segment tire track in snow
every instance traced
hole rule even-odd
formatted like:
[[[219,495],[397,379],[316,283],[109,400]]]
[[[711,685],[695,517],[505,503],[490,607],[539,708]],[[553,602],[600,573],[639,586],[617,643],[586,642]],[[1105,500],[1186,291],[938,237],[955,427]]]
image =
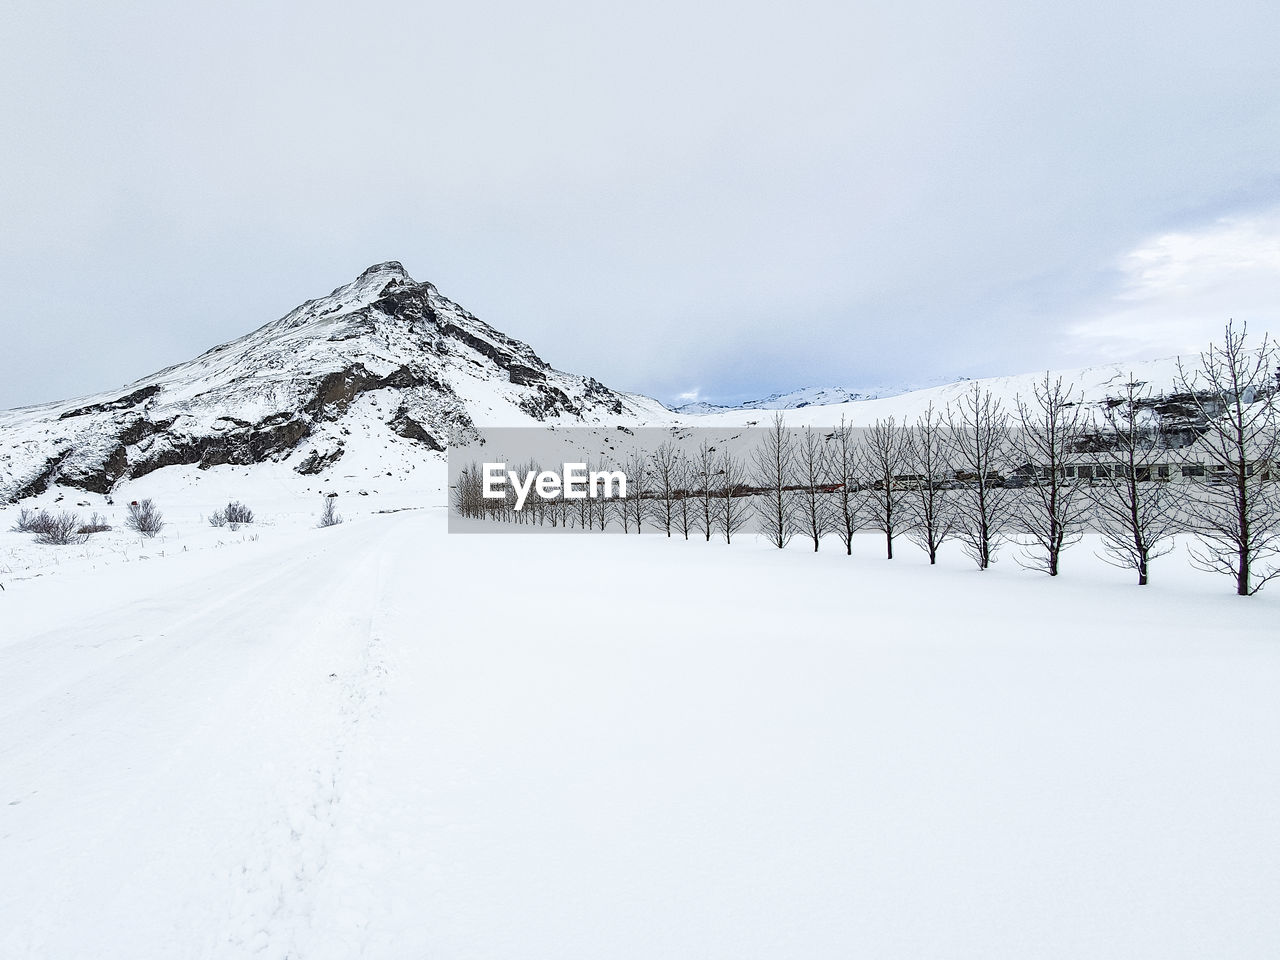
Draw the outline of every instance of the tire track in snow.
[[[379,610],[385,579],[386,555],[383,549],[366,549],[337,589],[327,591],[304,621],[319,645],[332,647],[345,657],[344,667],[330,673],[317,697],[323,702],[297,746],[300,756],[292,774],[279,782],[280,794],[272,798],[248,837],[247,857],[225,879],[230,891],[225,944],[250,956],[313,957],[330,951],[335,956],[356,956],[362,952],[367,918],[318,909],[317,902],[330,885],[347,883],[350,878],[329,868],[348,826],[345,802],[350,783],[349,756],[376,715],[391,669],[378,628]]]

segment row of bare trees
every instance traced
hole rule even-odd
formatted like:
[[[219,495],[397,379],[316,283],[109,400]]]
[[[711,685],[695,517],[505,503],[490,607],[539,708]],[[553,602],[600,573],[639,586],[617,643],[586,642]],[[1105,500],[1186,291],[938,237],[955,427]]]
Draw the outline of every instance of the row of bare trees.
[[[544,498],[532,493],[518,510],[516,494],[508,487],[501,499],[484,499],[481,466],[475,461],[462,469],[451,491],[451,507],[458,516],[532,525],[605,531],[614,525],[626,533],[641,533],[646,527],[688,539],[699,535],[708,540],[721,536],[727,544],[745,525],[753,510],[745,463],[741,458],[704,442],[689,456],[671,443],[663,443],[652,454],[636,450],[624,465],[628,494],[624,497]],[[543,468],[534,460],[520,465],[516,473],[541,473]]]
[[[630,533],[653,527],[670,536],[732,539],[753,516],[762,538],[781,549],[798,537],[817,550],[832,535],[851,553],[854,533],[878,530],[889,560],[902,536],[920,547],[934,564],[944,542],[956,541],[980,569],[986,569],[1008,543],[1017,545],[1020,562],[1057,577],[1065,553],[1089,528],[1100,534],[1105,560],[1133,570],[1140,584],[1149,582],[1151,562],[1170,551],[1176,534],[1193,534],[1189,555],[1198,567],[1232,576],[1240,595],[1252,594],[1277,573],[1280,533],[1275,344],[1247,347],[1244,330],[1228,324],[1223,341],[1205,352],[1194,367],[1179,367],[1177,390],[1191,398],[1202,434],[1194,444],[1178,446],[1153,414],[1150,388],[1131,381],[1093,413],[1070,384],[1047,374],[1010,408],[977,382],[946,410],[929,406],[910,424],[889,417],[859,430],[844,421],[834,429],[788,428],[779,412],[744,458],[704,441],[694,450],[666,441],[651,452],[634,451],[625,466],[629,495],[624,499],[549,500],[532,497],[519,512],[512,501],[481,501],[478,470],[473,466],[454,489],[454,507],[462,515],[603,530],[613,523]],[[1178,478],[1199,476],[1206,482],[1175,482]]]

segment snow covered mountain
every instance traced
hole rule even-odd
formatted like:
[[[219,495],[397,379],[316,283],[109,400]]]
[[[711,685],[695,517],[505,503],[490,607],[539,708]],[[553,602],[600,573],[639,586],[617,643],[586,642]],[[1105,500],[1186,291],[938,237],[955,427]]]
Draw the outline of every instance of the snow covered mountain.
[[[683,415],[696,416],[742,410],[794,410],[812,406],[825,406],[892,397],[951,382],[944,379],[935,379],[910,385],[880,386],[852,390],[842,387],[808,387],[784,393],[776,393],[764,398],[735,404],[718,404],[705,401],[696,401],[673,407],[674,411]]]
[[[700,415],[718,413],[730,410],[782,410],[797,409],[812,405],[828,405],[870,399],[879,394],[852,392],[840,387],[811,387],[785,393],[777,393],[765,398],[731,405],[697,401],[674,407],[675,412],[685,415]]]
[[[790,426],[831,426],[843,420],[855,426],[869,426],[877,420],[892,417],[903,423],[912,423],[930,407],[942,413],[976,385],[983,391],[989,391],[1012,414],[1020,397],[1029,402],[1046,374],[1042,371],[1020,375],[935,382],[909,387],[880,387],[854,392],[841,387],[809,388],[731,406],[697,402],[674,408],[689,424],[704,427],[747,427],[761,422],[761,411],[783,411]],[[1180,391],[1177,356],[1163,359],[1108,364],[1050,372],[1051,378],[1059,378],[1086,408],[1086,415],[1098,423],[1107,400],[1120,396],[1130,381],[1140,384],[1147,395],[1141,402],[1153,422],[1159,421],[1179,442],[1190,442],[1206,426],[1190,395]],[[1184,358],[1189,372],[1197,367],[1198,357]]]
[[[811,404],[787,409],[786,420],[791,426],[829,426],[843,419],[855,426],[869,426],[877,420],[893,417],[900,422],[912,423],[931,406],[936,411],[944,411],[977,385],[980,390],[990,391],[1006,410],[1013,413],[1018,397],[1031,401],[1036,386],[1043,381],[1045,371],[1017,375],[963,380],[897,394],[823,405]],[[1167,429],[1192,434],[1205,426],[1189,395],[1180,391],[1177,356],[1152,360],[1110,364],[1048,372],[1051,379],[1059,378],[1095,420],[1107,400],[1120,396],[1128,382],[1140,383],[1149,396],[1144,402],[1152,417],[1162,422]],[[747,426],[761,421],[759,408],[737,407],[698,415],[695,422],[700,426]],[[1197,367],[1198,357],[1183,358],[1189,373]]]
[[[116,390],[75,400],[0,412],[0,503],[40,492],[55,483],[104,494],[122,479],[135,478],[167,466],[286,462],[301,474],[319,473],[343,457],[354,443],[419,456],[474,437],[485,426],[531,425],[544,422],[641,424],[666,422],[673,416],[654,399],[612,390],[592,378],[555,371],[527,345],[497,331],[439,293],[433,284],[413,281],[397,261],[371,266],[354,280],[239,339]]]

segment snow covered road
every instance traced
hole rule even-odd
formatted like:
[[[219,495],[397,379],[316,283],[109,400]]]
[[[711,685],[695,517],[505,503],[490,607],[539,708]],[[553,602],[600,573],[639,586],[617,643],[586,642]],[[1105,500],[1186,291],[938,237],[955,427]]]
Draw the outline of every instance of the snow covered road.
[[[1007,566],[979,575],[957,560],[930,570],[912,556],[886,564],[871,546],[857,557],[630,537],[447,537],[439,512],[366,517],[333,529],[278,531],[258,542],[11,582],[0,608],[0,957],[528,958],[673,957],[1270,957],[1280,937],[1280,657],[1274,596],[1241,601],[1169,560],[1144,592],[1079,550],[1059,583]]]
[[[29,856],[25,872],[6,871],[6,900],[24,921],[5,929],[4,955],[72,956],[90,931],[103,955],[161,956],[173,938],[188,943],[194,956],[222,945],[288,943],[309,923],[314,882],[325,867],[349,752],[376,702],[384,669],[375,628],[388,555],[381,549],[386,530],[349,552],[341,535],[301,550],[294,541],[247,559],[244,552],[174,558],[98,573],[69,582],[50,579],[31,584],[8,614],[35,628],[6,636],[0,662],[7,695],[0,711],[4,783],[20,787],[6,801],[4,836],[10,865]]]

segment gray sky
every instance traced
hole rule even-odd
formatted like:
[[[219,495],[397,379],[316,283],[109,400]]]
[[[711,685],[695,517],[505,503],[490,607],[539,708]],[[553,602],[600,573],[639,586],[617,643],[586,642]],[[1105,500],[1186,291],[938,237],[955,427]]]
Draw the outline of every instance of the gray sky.
[[[10,0],[0,12],[3,150],[0,154],[0,407],[109,389],[241,334],[391,258],[560,367],[669,401],[682,394],[729,401],[807,385],[865,386],[1019,372],[1194,349],[1230,316],[1280,330],[1280,5],[1269,2],[772,4],[606,3],[293,4],[79,4]]]

